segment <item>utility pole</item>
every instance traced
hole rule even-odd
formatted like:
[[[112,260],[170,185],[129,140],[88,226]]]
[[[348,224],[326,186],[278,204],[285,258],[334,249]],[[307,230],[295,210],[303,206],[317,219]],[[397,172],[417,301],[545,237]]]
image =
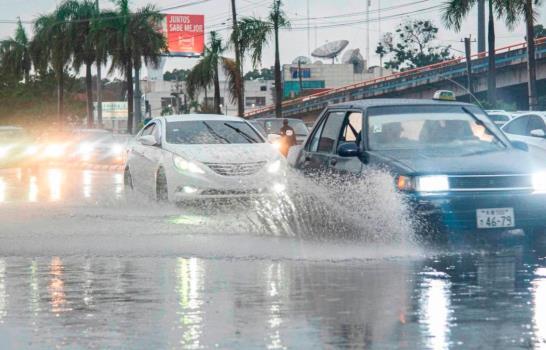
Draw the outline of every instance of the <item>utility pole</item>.
[[[528,78],[528,88],[529,110],[537,110],[538,106],[538,102],[536,82],[536,59],[535,52],[536,52],[534,40],[535,38],[534,25],[534,21],[526,21],[526,25],[527,37],[526,35],[528,56],[527,58]],[[525,10],[525,14],[526,18],[533,18],[534,14],[533,9],[533,0],[526,0]]]
[[[102,91],[101,66],[102,64],[101,59],[103,58],[97,57],[97,84],[96,88],[97,100],[97,124],[99,128],[102,128],[103,124],[102,117]],[[98,16],[100,13],[99,0],[95,0],[96,4],[97,14]]]
[[[469,100],[471,103],[472,96],[474,93],[473,89],[472,76],[471,50],[471,34],[469,37],[465,37],[464,39],[465,53],[466,58],[467,74],[467,87],[468,91],[471,96],[469,96]]]
[[[486,47],[485,43],[486,39],[485,34],[485,0],[478,0],[478,53],[481,53],[486,51]]]
[[[366,0],[366,65],[369,65],[370,55],[370,10],[371,0]]]
[[[311,53],[310,44],[310,30],[311,32],[310,25],[310,0],[307,0],[307,47],[308,51],[307,53],[307,57],[311,58],[310,51]]]
[[[244,99],[244,81],[242,75],[241,59],[240,55],[239,38],[239,34],[237,18],[236,5],[235,0],[231,0],[232,10],[232,19],[233,29],[235,40],[234,42],[235,58],[237,70],[236,84],[238,89],[239,89],[237,98],[238,102],[238,117],[244,117],[244,110],[245,106]]]
[[[301,64],[301,60],[298,60],[298,76],[299,80],[300,96],[303,96],[303,88],[302,75]]]

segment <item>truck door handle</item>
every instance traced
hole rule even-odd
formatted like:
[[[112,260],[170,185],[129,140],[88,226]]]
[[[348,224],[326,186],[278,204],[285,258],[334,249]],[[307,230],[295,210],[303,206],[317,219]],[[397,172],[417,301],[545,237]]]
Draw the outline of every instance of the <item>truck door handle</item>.
[[[337,164],[337,160],[336,158],[332,158],[333,159],[330,159],[329,163],[331,164],[329,165],[335,166]]]

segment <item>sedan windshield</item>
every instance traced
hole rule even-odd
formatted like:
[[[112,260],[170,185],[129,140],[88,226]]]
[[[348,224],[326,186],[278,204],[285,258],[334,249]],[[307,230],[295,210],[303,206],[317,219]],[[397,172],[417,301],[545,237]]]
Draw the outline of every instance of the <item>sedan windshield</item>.
[[[168,122],[167,125],[166,139],[167,143],[176,144],[235,144],[262,143],[264,142],[261,136],[247,123],[243,121],[212,121],[190,121]]]
[[[424,106],[422,107],[390,107],[371,109],[369,113],[369,121],[368,132],[369,146],[371,150],[419,150],[435,152],[444,151],[469,154],[494,151],[506,148],[502,141],[479,120],[469,113],[460,108],[448,108]]]

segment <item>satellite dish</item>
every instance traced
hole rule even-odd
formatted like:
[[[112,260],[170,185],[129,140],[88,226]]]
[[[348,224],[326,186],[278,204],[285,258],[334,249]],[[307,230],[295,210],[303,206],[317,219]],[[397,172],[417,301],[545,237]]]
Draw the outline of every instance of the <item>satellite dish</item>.
[[[292,62],[292,64],[298,64],[298,62],[302,64],[311,64],[311,59],[305,56],[297,56]]]
[[[313,64],[317,65],[321,65],[324,63],[322,61],[318,60],[314,62],[313,63]]]
[[[315,49],[311,54],[313,57],[322,58],[328,58],[335,59],[342,50],[346,48],[349,43],[347,40],[338,40],[340,41],[335,41],[327,43]]]
[[[360,49],[356,48],[358,49],[355,49],[347,50],[343,55],[341,60],[343,64],[352,64],[354,69],[354,74],[359,74],[363,73],[365,66],[365,61],[361,54],[360,53]]]

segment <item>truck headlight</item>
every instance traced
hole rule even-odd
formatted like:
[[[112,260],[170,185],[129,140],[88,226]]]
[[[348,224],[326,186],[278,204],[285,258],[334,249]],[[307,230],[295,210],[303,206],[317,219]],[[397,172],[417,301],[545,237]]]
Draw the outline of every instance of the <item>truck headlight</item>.
[[[179,156],[174,155],[176,156],[173,156],[173,162],[175,167],[179,170],[183,172],[188,172],[198,174],[203,174],[205,173],[203,169],[202,169],[196,164],[190,161],[188,161]]]
[[[540,172],[532,175],[532,182],[533,190],[536,192],[542,192],[542,193],[546,192],[546,172]]]
[[[281,167],[281,160],[276,160],[268,165],[267,170],[270,173],[278,173]]]

